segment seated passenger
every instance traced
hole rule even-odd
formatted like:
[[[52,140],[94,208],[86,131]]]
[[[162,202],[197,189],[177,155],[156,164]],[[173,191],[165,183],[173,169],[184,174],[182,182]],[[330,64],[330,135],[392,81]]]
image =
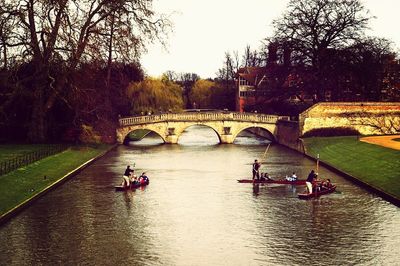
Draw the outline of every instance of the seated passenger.
[[[138,179],[136,175],[132,175],[131,182],[132,185],[137,185],[139,183]]]
[[[292,181],[296,181],[297,179],[297,174],[296,176],[295,172],[293,172],[291,177],[292,179]]]
[[[137,176],[134,174],[134,170],[132,170],[132,172],[130,176],[129,177],[130,182],[133,182],[135,177]]]
[[[297,177],[294,171],[291,176],[286,176],[286,180],[292,182],[297,180]]]
[[[325,186],[329,189],[333,187],[333,184],[332,184],[330,179],[327,179],[326,183],[325,181]]]
[[[321,181],[320,183],[316,183],[317,190],[318,192],[322,191],[326,189],[326,185],[325,181]]]
[[[270,174],[266,173],[264,175],[264,179],[267,180],[274,180],[268,175]]]
[[[148,177],[147,177],[145,172],[143,172],[139,179],[139,181],[141,184],[145,184],[149,182],[149,181]]]

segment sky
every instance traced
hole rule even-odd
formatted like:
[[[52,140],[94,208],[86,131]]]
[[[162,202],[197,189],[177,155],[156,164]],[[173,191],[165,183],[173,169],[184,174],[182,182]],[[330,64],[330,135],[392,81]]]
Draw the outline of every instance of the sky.
[[[148,45],[148,53],[142,56],[141,63],[147,75],[158,76],[167,71],[196,73],[202,78],[213,78],[223,63],[225,52],[238,51],[241,55],[248,44],[253,49],[259,49],[264,39],[271,36],[273,32],[272,21],[282,15],[289,0],[161,0],[154,0],[153,5],[154,9],[160,13],[168,14],[173,24],[173,30],[166,41],[166,48],[157,43]],[[400,35],[398,13],[400,9],[400,0],[362,0],[365,6],[375,18],[371,20],[370,26],[371,30],[366,31],[368,35],[387,38],[393,42],[395,47],[399,52],[400,44]]]

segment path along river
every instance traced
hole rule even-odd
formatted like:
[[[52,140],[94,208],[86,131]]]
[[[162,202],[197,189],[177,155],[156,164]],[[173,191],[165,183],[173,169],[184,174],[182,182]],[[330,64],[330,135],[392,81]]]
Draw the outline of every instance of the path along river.
[[[0,265],[270,265],[400,265],[400,209],[324,168],[319,169],[320,176],[332,179],[338,186],[339,192],[313,200],[299,200],[296,195],[304,190],[304,186],[266,185],[254,189],[251,184],[238,184],[235,179],[250,177],[251,163],[256,157],[263,161],[262,171],[267,171],[274,177],[289,174],[294,171],[303,179],[314,166],[313,162],[290,150],[278,145],[272,145],[265,159],[261,159],[266,147],[266,141],[245,134],[237,139],[234,145],[219,145],[215,134],[210,128],[190,127],[179,140],[179,145],[160,145],[160,140],[149,137],[134,145],[118,147],[57,189],[46,195],[9,222],[0,228]],[[124,167],[134,162],[138,172],[146,170],[151,180],[149,187],[131,192],[115,192],[113,186],[120,183]]]

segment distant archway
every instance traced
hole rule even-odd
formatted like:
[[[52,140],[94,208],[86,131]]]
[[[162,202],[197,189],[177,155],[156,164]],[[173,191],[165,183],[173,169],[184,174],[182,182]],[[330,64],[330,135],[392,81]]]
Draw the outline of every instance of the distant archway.
[[[248,131],[255,135],[262,137],[269,140],[273,142],[277,141],[276,140],[272,132],[267,128],[260,126],[249,126],[241,128],[237,131],[236,135],[234,135],[233,139],[235,140],[239,135],[245,131]]]
[[[192,124],[185,127],[179,132],[177,143],[182,143],[184,140],[186,136],[185,137],[185,132],[187,132],[189,128],[198,127],[200,131],[205,129],[213,132],[214,135],[216,139],[216,143],[214,144],[218,144],[221,143],[221,138],[217,130],[211,126],[209,125],[203,124],[199,124],[195,123],[197,124]],[[211,136],[203,136],[203,140],[201,135],[197,135],[197,137],[200,141],[201,142],[209,142]]]
[[[162,135],[154,130],[144,128],[142,129],[135,129],[131,131],[128,132],[125,137],[123,143],[126,145],[131,142],[139,141],[143,140],[147,136],[152,134],[156,135],[161,139],[164,144],[165,142],[165,140]],[[132,138],[132,134],[135,134],[135,131],[137,134],[133,137]]]

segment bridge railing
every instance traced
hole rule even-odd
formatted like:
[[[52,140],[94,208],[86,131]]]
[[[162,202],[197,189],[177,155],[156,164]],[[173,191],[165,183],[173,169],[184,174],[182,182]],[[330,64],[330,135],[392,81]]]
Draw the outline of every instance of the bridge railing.
[[[242,121],[247,122],[270,123],[275,123],[279,120],[289,120],[289,117],[263,114],[246,113],[224,112],[189,112],[187,113],[171,113],[163,114],[132,117],[120,118],[119,121],[120,126],[126,126],[140,124],[152,123],[168,121],[190,121],[188,122],[197,121],[219,121],[223,120],[228,121]]]

